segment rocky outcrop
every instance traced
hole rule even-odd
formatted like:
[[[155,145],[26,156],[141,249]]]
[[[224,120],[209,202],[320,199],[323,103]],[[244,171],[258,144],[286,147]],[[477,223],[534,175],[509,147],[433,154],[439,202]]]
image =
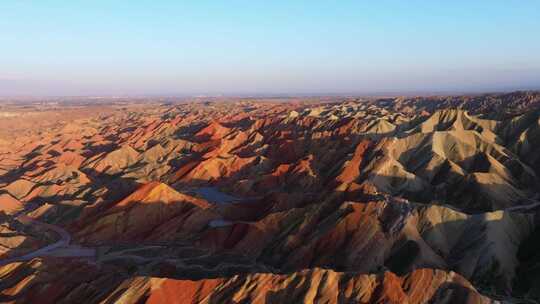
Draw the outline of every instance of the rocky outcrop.
[[[0,213],[0,253],[3,257],[38,252],[22,262],[0,266],[0,301],[28,303],[118,302],[133,303],[305,302],[310,303],[485,303],[494,300],[538,299],[538,242],[540,152],[538,92],[516,92],[512,94],[436,97],[323,100],[247,100],[142,104],[103,105],[98,112],[45,124],[38,120],[19,138],[0,138]],[[62,236],[70,245],[55,247],[55,233],[39,231],[16,221],[19,214],[69,234]],[[32,114],[42,118],[41,109]]]

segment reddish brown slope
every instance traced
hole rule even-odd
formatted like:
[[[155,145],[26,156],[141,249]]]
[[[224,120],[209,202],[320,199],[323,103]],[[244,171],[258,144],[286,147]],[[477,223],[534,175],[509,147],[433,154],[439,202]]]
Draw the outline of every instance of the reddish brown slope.
[[[150,237],[155,230],[162,226],[167,226],[168,222],[176,217],[183,223],[197,226],[200,215],[204,219],[203,211],[211,206],[206,201],[182,194],[162,183],[153,182],[142,186],[136,191],[124,199],[114,204],[104,211],[83,219],[76,234],[77,238],[82,242],[88,242],[127,241],[132,242],[143,240]],[[160,237],[164,237],[169,234],[174,234],[178,231],[164,231]]]

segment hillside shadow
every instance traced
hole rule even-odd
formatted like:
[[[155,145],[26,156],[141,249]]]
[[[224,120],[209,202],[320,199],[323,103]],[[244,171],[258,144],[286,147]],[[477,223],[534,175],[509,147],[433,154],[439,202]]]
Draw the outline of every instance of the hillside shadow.
[[[438,303],[442,302],[449,303],[482,303],[484,300],[481,294],[475,293],[474,294],[473,290],[462,285],[455,283],[442,283],[439,287],[428,303]]]
[[[467,219],[446,221],[432,226],[420,225],[420,232],[423,239],[437,255],[443,258],[449,270],[454,271],[469,280],[475,288],[486,294],[500,298],[514,297],[518,299],[532,298],[540,301],[540,291],[536,283],[540,277],[540,258],[539,251],[540,235],[539,224],[540,208],[534,209],[502,212],[501,216],[489,219],[482,213],[470,215]],[[535,218],[533,231],[524,232],[525,227],[512,227],[508,225],[526,225],[519,217],[515,217],[512,213],[530,216]],[[516,274],[513,278],[500,262],[510,263],[510,267],[515,266]],[[513,233],[526,233],[524,238],[520,239],[518,235],[508,233],[509,231],[517,231]],[[508,254],[512,257],[509,259],[503,258]],[[517,252],[513,251],[517,246]],[[472,264],[471,261],[479,261]],[[502,259],[497,261],[496,257]],[[471,265],[476,265],[472,269]]]
[[[208,125],[207,124],[206,122],[194,122],[190,124],[180,127],[173,133],[172,138],[177,140],[180,139],[185,140],[192,141],[194,137],[194,134],[198,132]]]
[[[15,225],[17,233],[28,236],[13,249],[20,256],[37,249],[36,244],[46,241],[45,245],[54,243],[55,239],[50,239],[50,232],[46,233],[47,237],[36,234],[27,234],[28,229],[33,231],[32,224],[22,224],[16,218],[20,215],[24,215],[33,212],[48,203],[49,207],[33,217],[39,221],[50,224],[58,225],[63,227],[69,229],[69,225],[77,221],[80,217],[82,211],[89,206],[96,205],[89,214],[98,213],[108,208],[108,206],[126,196],[137,188],[139,184],[132,179],[124,178],[120,176],[112,176],[86,169],[85,172],[92,181],[87,187],[83,187],[73,194],[45,196],[39,196],[25,203],[22,209],[11,215],[5,215],[14,223],[18,223]],[[73,204],[76,201],[80,201],[83,203]],[[30,248],[28,251],[24,248]]]
[[[171,268],[170,264],[162,262],[151,264],[141,273],[140,266],[134,267],[139,270],[132,270],[132,271],[129,276],[147,275],[180,279],[224,278],[239,274],[258,273],[293,273],[291,272],[302,270],[303,268],[288,267],[287,269],[280,269],[279,264],[267,264],[249,257],[247,262],[238,263],[243,258],[237,253],[231,252],[231,257],[224,257],[222,253],[214,252],[208,256],[208,260],[204,261],[199,261],[184,268]],[[418,255],[418,245],[411,241],[408,241],[392,249],[392,253],[381,266],[381,270],[385,268],[399,274],[405,274],[411,271],[416,267],[414,262]],[[449,270],[452,270],[455,264],[462,258],[459,254],[466,253],[469,247],[478,242],[478,239],[471,239],[458,246],[447,256],[443,257],[449,266]],[[446,231],[451,234],[461,223],[448,222],[432,228],[431,230],[437,230]],[[239,233],[238,237],[242,237],[242,230],[233,233],[234,228],[230,227],[214,229],[206,227],[204,229],[208,231],[225,229],[231,231],[224,233],[231,235],[235,233]],[[229,212],[233,215],[237,214],[235,210],[240,210],[246,206],[239,206],[231,203]],[[221,246],[225,249],[232,246],[227,246],[226,242],[234,242],[228,237],[224,237]],[[320,267],[332,269],[337,269],[329,264],[320,265],[314,264],[309,267]],[[346,198],[347,193],[339,192],[340,198],[336,200],[341,202]],[[128,269],[133,269],[133,264],[129,262],[122,266]],[[328,203],[328,208],[336,208],[337,203],[333,204]],[[248,215],[244,220],[249,220],[252,215]],[[115,264],[120,265],[124,264],[116,260]],[[429,227],[423,234],[430,233]],[[488,277],[497,278],[491,274],[487,274]],[[238,215],[237,220],[242,219],[242,215]],[[476,231],[481,229],[467,228]],[[442,292],[448,288],[440,288]],[[458,291],[457,295],[461,295],[462,291]],[[149,271],[149,269],[157,269],[154,271]],[[353,270],[351,269],[339,269],[342,270]],[[477,279],[473,279],[474,284]],[[373,198],[378,197],[374,194]]]
[[[455,179],[450,181],[441,177],[440,170],[431,181],[416,175],[412,177],[383,175],[370,173],[368,179],[378,188],[382,191],[394,196],[399,196],[409,200],[425,204],[434,204],[449,205],[466,213],[470,214],[500,210],[516,206],[526,205],[530,204],[530,199],[527,198],[528,191],[518,188],[513,188],[518,191],[522,191],[520,195],[514,193],[508,194],[513,184],[503,184],[495,182],[481,184],[469,175]],[[504,195],[498,202],[493,199],[499,194]]]
[[[246,202],[235,203],[214,207],[224,220],[248,223],[234,223],[230,226],[212,227],[202,222],[199,230],[194,230],[193,234],[215,239],[207,255],[198,260],[194,256],[184,268],[173,267],[166,261],[143,263],[144,269],[132,262],[115,261],[115,265],[130,278],[142,275],[183,279],[222,278],[239,274],[258,273],[290,273],[304,268],[298,266],[284,267],[284,259],[268,261],[257,257],[244,257],[238,252],[230,251],[247,233],[247,229],[254,229],[255,233],[264,233],[263,229],[250,225],[274,212],[287,211],[312,205],[317,205],[320,224],[329,224],[323,221],[327,215],[335,212],[345,200],[379,200],[385,197],[375,193],[366,193],[360,190],[348,192],[335,190],[336,182],[336,174],[352,152],[361,136],[352,136],[347,140],[334,140],[330,139],[294,142],[301,147],[289,155],[285,155],[282,150],[271,147],[278,142],[270,139],[264,143],[271,145],[268,153],[264,155],[271,159],[271,169],[280,163],[296,162],[309,154],[315,154],[315,161],[324,164],[317,168],[317,182],[309,187],[300,187],[294,178],[278,180],[275,186],[265,190],[263,185],[256,185],[255,190],[261,192],[262,198]],[[117,175],[104,174],[91,169],[80,169],[92,179],[91,187],[82,189],[73,195],[60,195],[37,199],[30,203],[38,206],[48,202],[58,206],[42,214],[39,218],[45,220],[54,218],[60,223],[71,223],[77,218],[83,206],[74,206],[62,203],[84,193],[83,199],[91,205],[101,200],[94,208],[88,208],[87,216],[90,220],[99,218],[103,213],[118,211],[113,205],[133,192],[139,185],[136,179]],[[434,179],[440,182],[420,191],[401,190],[391,194],[427,204],[437,200],[448,202],[471,213],[490,210],[484,203],[478,203],[479,199],[487,200],[473,189],[465,186],[447,189],[439,186],[445,179],[443,174]],[[420,257],[421,248],[413,239],[400,242],[396,242],[389,255],[379,267],[391,270],[399,274],[405,274],[416,267],[415,260]],[[183,227],[183,214],[171,214],[170,205],[163,202],[155,202],[152,207],[161,210],[166,214],[179,219],[178,223],[169,218],[162,223],[155,223],[151,217],[144,218],[140,224],[148,226],[149,230],[141,233],[141,238],[124,241],[114,240],[105,245],[113,246],[121,244],[128,246],[138,246],[154,243],[146,241],[159,226],[168,225],[179,232]],[[251,167],[245,167],[229,177],[221,177],[211,181],[191,179],[186,184],[206,185],[217,186],[231,189],[240,179],[270,173],[265,171],[261,172]],[[462,259],[469,249],[479,242],[481,238],[471,238],[458,245],[447,255],[442,257],[451,269]],[[192,134],[206,125],[198,124],[177,130],[176,138],[194,141]],[[439,230],[451,233],[462,223],[456,221],[443,223],[428,229],[426,233]],[[278,201],[276,197],[283,194],[292,195],[293,189],[298,189],[299,197],[293,197],[294,204],[283,204],[278,207],[273,201]],[[337,258],[328,263],[320,264],[313,262],[309,267],[328,267],[329,269],[350,270],[338,263]],[[401,185],[411,181],[406,178],[387,176],[378,176],[391,185]],[[347,145],[329,159],[326,158],[325,148],[333,146]],[[174,250],[178,241],[188,241],[195,245],[198,239],[163,241]],[[362,168],[354,181],[360,184],[368,178]],[[457,299],[463,299],[461,286],[449,285],[448,289],[456,290]],[[499,193],[503,185],[492,184],[488,186],[490,192]],[[288,135],[292,138],[301,137],[301,132]],[[107,286],[114,290],[120,283]],[[280,294],[273,294],[271,300],[279,298]],[[477,234],[480,229],[473,228],[469,229]],[[284,239],[271,238],[272,241],[280,242]],[[97,147],[92,153],[99,153],[101,148]],[[519,258],[528,262],[528,255]],[[272,249],[273,244],[265,244],[268,248]],[[207,151],[203,146],[200,153]],[[445,255],[435,250],[437,255]],[[527,279],[530,285],[533,279]]]
[[[516,271],[517,276],[514,282],[514,289],[518,295],[525,296],[535,299],[540,302],[540,287],[537,282],[540,282],[540,235],[539,216],[537,213],[536,217],[537,221],[537,225],[535,229],[525,240],[521,242],[517,255],[519,265]]]

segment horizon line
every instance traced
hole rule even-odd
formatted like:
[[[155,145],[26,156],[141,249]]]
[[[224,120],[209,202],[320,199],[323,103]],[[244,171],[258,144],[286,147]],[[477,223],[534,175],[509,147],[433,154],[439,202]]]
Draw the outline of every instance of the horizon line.
[[[381,98],[386,97],[417,97],[440,96],[486,95],[487,94],[501,94],[521,92],[536,92],[540,91],[540,86],[535,88],[511,89],[487,90],[437,90],[385,91],[361,92],[350,92],[300,93],[224,93],[205,94],[203,93],[197,94],[169,94],[165,93],[145,94],[90,94],[72,95],[68,94],[64,95],[56,94],[18,94],[0,95],[0,99],[30,99],[49,98],[53,99],[68,98],[108,99],[137,98],[212,98],[308,98],[341,97],[367,97],[377,97]]]

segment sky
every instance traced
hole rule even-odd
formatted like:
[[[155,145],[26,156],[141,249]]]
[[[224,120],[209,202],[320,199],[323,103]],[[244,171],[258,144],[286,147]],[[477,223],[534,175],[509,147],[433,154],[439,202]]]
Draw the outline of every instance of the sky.
[[[95,0],[91,1],[0,0],[0,96],[91,95],[258,95],[395,94],[411,93],[507,91],[521,89],[540,89],[540,0],[447,1],[432,0],[326,1],[275,0],[271,1],[193,1]]]

